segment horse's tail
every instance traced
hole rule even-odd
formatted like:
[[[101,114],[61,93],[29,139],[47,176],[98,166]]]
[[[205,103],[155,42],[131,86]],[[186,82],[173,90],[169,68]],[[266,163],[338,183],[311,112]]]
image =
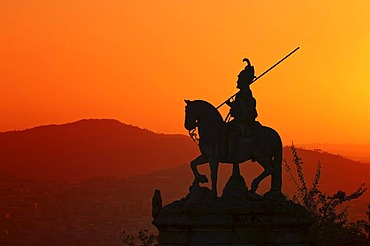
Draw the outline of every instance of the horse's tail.
[[[282,185],[282,162],[283,148],[281,139],[278,133],[276,131],[276,144],[272,162],[273,172],[272,177],[271,175],[272,181],[271,190],[277,191],[281,191]]]

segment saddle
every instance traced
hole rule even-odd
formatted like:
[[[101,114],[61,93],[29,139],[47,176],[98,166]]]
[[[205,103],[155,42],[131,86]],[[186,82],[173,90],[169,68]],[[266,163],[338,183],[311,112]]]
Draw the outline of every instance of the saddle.
[[[249,139],[245,142],[249,143],[249,147],[251,150],[252,154],[252,161],[255,162],[255,159],[258,154],[262,148],[263,137],[261,133],[262,125],[260,122],[256,121],[253,123],[252,130],[248,133],[247,131],[241,136],[239,140],[240,141],[242,145],[245,140],[245,139]]]
[[[252,126],[251,130],[247,130],[242,133],[244,134],[239,135],[236,139],[234,157],[234,159],[245,159],[245,157],[250,157],[254,163],[256,161],[256,157],[260,151],[262,147],[262,137],[259,130],[263,127],[258,121],[255,121]],[[226,159],[229,153],[228,138],[227,132],[223,138],[222,142],[221,151]]]

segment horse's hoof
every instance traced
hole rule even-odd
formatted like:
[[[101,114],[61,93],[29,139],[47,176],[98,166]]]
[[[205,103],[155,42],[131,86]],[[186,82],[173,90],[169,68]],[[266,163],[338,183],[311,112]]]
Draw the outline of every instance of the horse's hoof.
[[[205,183],[209,182],[207,176],[205,175],[200,175],[199,179],[197,180],[201,183]]]

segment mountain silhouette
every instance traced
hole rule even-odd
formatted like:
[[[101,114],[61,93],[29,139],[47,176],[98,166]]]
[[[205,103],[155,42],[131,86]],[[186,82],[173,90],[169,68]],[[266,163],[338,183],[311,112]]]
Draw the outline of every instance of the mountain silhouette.
[[[18,177],[39,181],[76,181],[90,178],[96,176],[110,176],[127,177],[148,174],[161,169],[166,169],[183,165],[188,167],[190,174],[189,162],[199,154],[198,147],[185,135],[158,134],[148,130],[109,119],[89,119],[66,124],[42,126],[25,130],[0,133],[0,170]],[[360,184],[370,180],[370,164],[357,162],[343,157],[325,152],[299,149],[299,153],[304,163],[303,167],[308,181],[313,179],[317,162],[320,161],[322,165],[322,184],[330,188],[332,183],[339,183],[346,187],[353,189],[357,188]],[[248,179],[251,179],[262,170],[256,163],[248,162],[240,166]],[[290,162],[293,158],[289,147],[284,147],[284,159]],[[231,170],[231,165],[220,164],[220,173],[229,173],[221,170]],[[203,165],[200,170],[204,172],[209,172],[207,165]],[[264,181],[261,186],[267,186],[268,182]],[[290,178],[285,176],[285,180]]]
[[[161,189],[165,200],[171,201],[182,197],[186,195],[193,178],[189,165],[190,161],[200,154],[198,148],[186,135],[176,135],[160,134],[134,126],[125,124],[116,120],[104,119],[89,119],[61,125],[52,125],[36,127],[28,130],[7,132],[0,133],[0,174],[0,180],[8,179],[12,176],[37,181],[73,182],[101,176],[112,176],[129,178],[135,185],[135,189],[150,197],[154,189]],[[298,149],[299,156],[302,157],[304,174],[308,185],[313,181],[318,160],[322,164],[320,187],[329,194],[342,190],[348,193],[355,191],[361,184],[370,181],[370,164],[357,162],[343,157],[318,150],[312,150]],[[263,169],[257,164],[250,162],[240,165],[243,175],[249,187],[251,182]],[[219,173],[219,189],[221,192],[231,173],[231,165],[220,164]],[[284,169],[283,174],[283,192],[291,197],[297,189]],[[358,201],[354,201],[360,209],[355,209],[359,217],[364,213],[361,209],[365,209],[370,201],[370,192],[366,192],[364,196]],[[262,193],[269,189],[270,181],[268,177],[261,184],[257,192]],[[293,157],[289,147],[284,147],[284,159],[290,164]],[[209,176],[209,165],[202,165],[199,170]]]
[[[361,162],[370,163],[370,144],[340,144],[320,143],[314,143],[310,144],[297,144],[298,147],[300,147],[308,149],[314,149],[320,151],[324,151],[329,152],[334,154],[338,154],[354,160],[360,161]]]
[[[171,135],[159,134],[114,120],[106,119],[89,119],[61,125],[55,125],[41,126],[26,130],[0,133],[0,171],[4,171],[19,177],[39,181],[75,181],[103,175],[125,177],[140,174],[148,173],[159,168],[171,167],[189,162],[198,152],[197,146],[187,137],[183,135]]]

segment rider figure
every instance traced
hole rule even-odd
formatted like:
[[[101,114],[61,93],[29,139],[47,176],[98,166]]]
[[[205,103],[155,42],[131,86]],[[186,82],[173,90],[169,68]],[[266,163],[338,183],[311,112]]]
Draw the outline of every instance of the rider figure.
[[[242,61],[246,61],[248,65],[239,73],[237,83],[237,87],[240,91],[236,94],[234,102],[230,100],[225,103],[230,107],[230,114],[234,119],[228,123],[228,157],[234,160],[235,156],[236,142],[238,137],[243,135],[254,138],[255,124],[255,120],[257,116],[256,104],[256,100],[253,96],[249,86],[253,81],[255,77],[254,72],[254,68],[251,64],[249,60],[246,58]],[[253,148],[252,150],[252,157],[253,155]]]

